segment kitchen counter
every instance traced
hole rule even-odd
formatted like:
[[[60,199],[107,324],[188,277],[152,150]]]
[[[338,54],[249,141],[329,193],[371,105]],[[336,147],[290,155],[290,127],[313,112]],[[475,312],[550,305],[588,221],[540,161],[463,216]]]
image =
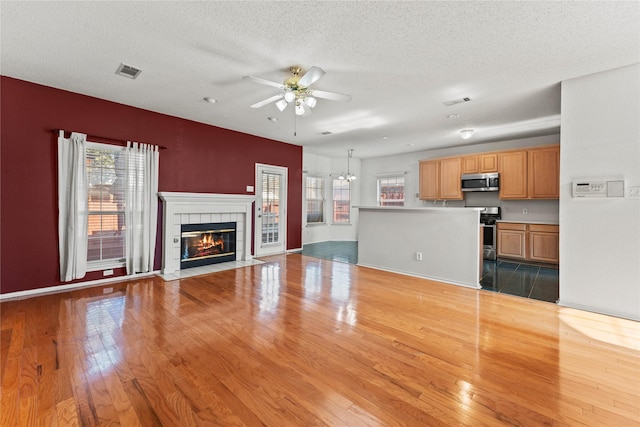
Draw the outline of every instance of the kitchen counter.
[[[533,220],[529,221],[521,220],[514,220],[502,219],[500,220],[496,220],[497,223],[506,223],[525,224],[546,225],[559,225],[559,221],[539,221]]]

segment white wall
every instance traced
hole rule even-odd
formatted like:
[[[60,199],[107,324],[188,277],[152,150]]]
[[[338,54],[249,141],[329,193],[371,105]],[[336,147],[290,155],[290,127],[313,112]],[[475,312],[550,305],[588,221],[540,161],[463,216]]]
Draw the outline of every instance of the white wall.
[[[629,186],[640,186],[640,64],[568,80],[562,83],[562,92],[560,202],[560,304],[640,320],[640,199],[627,197],[615,199],[572,199],[571,184],[575,178],[623,176],[627,195]]]
[[[443,206],[443,201],[423,201],[418,198],[419,186],[419,161],[427,159],[520,148],[560,143],[560,134],[553,135],[463,146],[452,148],[431,150],[377,158],[363,159],[361,165],[362,169],[361,190],[361,202],[363,206],[375,206],[377,202],[377,175],[393,172],[405,173],[405,206],[414,207],[426,207]],[[514,220],[547,221],[557,222],[559,209],[558,201],[550,200],[499,201],[497,193],[466,193],[464,201],[447,201],[446,205],[452,207],[475,206],[501,206],[503,219]],[[522,213],[524,208],[528,209],[528,216]]]
[[[327,241],[357,241],[358,217],[358,209],[351,208],[351,224],[332,224],[331,181],[332,176],[336,177],[347,170],[347,152],[343,158],[332,158],[308,153],[303,151],[303,169],[305,173],[305,178],[308,174],[322,176],[326,178],[325,184],[327,191],[326,195],[325,224],[306,225],[306,211],[303,205],[303,244]],[[351,185],[351,206],[356,206],[360,204],[360,187],[361,161],[353,157],[350,161],[349,169],[357,178]],[[305,188],[303,184],[303,203],[306,203]]]
[[[479,288],[480,252],[479,211],[475,209],[416,208],[416,209],[386,207],[382,208],[360,208],[360,237],[358,243],[358,265],[361,265],[464,286]],[[416,254],[420,252],[422,259],[418,260]]]

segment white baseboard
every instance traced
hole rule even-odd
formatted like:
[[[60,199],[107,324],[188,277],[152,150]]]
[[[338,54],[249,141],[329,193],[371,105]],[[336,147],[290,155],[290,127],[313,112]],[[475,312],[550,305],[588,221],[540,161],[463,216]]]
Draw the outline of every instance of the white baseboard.
[[[558,306],[570,308],[585,311],[606,315],[614,317],[626,319],[636,321],[640,321],[640,314],[632,314],[620,312],[609,310],[605,310],[601,308],[583,305],[577,304],[567,303],[558,299],[557,304]]]
[[[364,263],[357,263],[358,266],[360,266],[399,274],[418,278],[425,279],[446,284],[449,284],[478,290],[482,289],[480,283],[467,283],[454,281],[447,279],[412,273],[400,270],[389,269],[371,265]]]
[[[54,286],[23,291],[18,291],[4,294],[0,294],[0,301],[24,299],[32,297],[58,293],[84,288],[87,288],[109,283],[123,281],[140,278],[152,276],[159,273],[159,271],[154,271],[152,272],[105,278],[101,279],[70,284],[65,284]]]

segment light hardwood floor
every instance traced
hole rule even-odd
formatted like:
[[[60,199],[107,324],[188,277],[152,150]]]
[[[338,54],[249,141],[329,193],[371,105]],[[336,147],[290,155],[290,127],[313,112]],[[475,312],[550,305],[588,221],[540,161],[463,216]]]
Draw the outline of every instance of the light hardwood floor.
[[[636,426],[640,424],[640,323],[559,307],[553,304],[450,285],[295,254],[265,258],[265,264],[169,282],[154,277],[1,304],[1,426],[17,425],[228,426],[356,426],[549,425]]]

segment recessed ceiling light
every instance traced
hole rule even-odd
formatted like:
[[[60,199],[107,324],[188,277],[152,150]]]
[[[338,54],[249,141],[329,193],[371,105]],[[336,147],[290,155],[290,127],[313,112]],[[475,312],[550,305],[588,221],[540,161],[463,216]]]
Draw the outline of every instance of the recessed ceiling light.
[[[412,147],[416,144],[410,143],[405,145],[408,147]]]
[[[383,140],[387,140],[390,138],[387,136],[382,136],[381,139]]]
[[[203,97],[204,101],[208,102],[209,103],[214,104],[218,101],[216,99],[209,97]]]
[[[277,122],[278,120],[278,118],[276,117],[271,116],[267,118],[269,121],[273,122]]]
[[[449,120],[450,119],[459,118],[460,116],[460,114],[450,114],[446,116]]]

